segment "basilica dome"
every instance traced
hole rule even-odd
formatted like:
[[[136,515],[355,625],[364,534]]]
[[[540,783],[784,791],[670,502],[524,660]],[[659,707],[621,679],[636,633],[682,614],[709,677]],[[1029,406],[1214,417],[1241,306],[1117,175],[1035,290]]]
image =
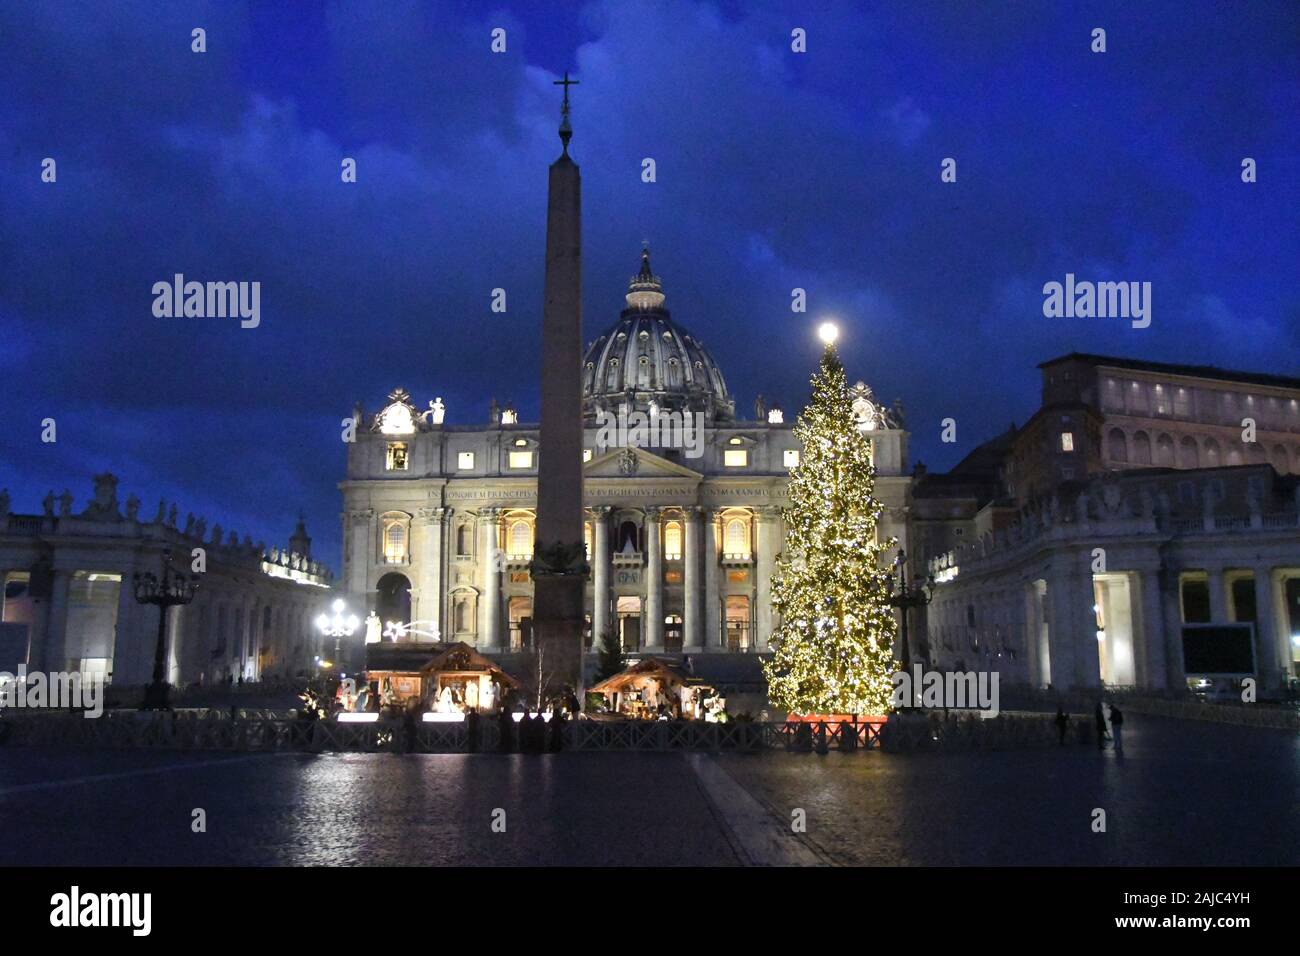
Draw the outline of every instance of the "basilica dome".
[[[617,323],[588,346],[582,372],[584,413],[593,417],[600,409],[616,413],[621,404],[645,410],[653,400],[661,410],[685,410],[704,413],[706,420],[733,420],[735,402],[730,398],[722,373],[709,353],[689,331],[673,321],[666,307],[661,280],[651,272],[648,250],[643,250],[640,271],[630,282],[626,305]]]

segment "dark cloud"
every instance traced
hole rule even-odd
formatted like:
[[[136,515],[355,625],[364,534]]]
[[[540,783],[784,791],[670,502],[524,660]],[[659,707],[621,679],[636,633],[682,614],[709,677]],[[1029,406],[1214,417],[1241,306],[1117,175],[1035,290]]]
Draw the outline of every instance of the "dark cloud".
[[[534,415],[547,166],[557,151],[555,73],[576,70],[574,152],[583,168],[587,337],[615,318],[642,239],[649,239],[675,315],[710,345],[745,409],[758,391],[797,407],[817,353],[810,329],[823,314],[841,318],[849,372],[908,405],[915,456],[944,467],[1035,405],[1038,361],[1074,349],[1293,372],[1297,341],[1298,15],[1291,3],[980,7],[750,3],[380,4],[50,3],[0,10],[0,422],[0,481],[29,509],[51,484],[83,492],[93,471],[111,467],[147,502],[163,495],[255,538],[284,539],[301,504],[327,560],[338,563],[339,420],[359,397],[372,408],[400,384],[422,401],[441,393],[455,422],[483,421],[492,396]],[[1144,331],[1116,321],[1044,319],[1041,286],[1066,274],[1153,282],[1154,323]],[[155,320],[151,285],[180,271],[190,278],[260,280],[263,326],[242,331],[234,320]],[[960,445],[938,444],[938,420],[958,416]],[[40,445],[39,419],[59,419],[58,446]],[[811,315],[790,313],[791,288],[808,289]],[[1240,183],[1241,157],[1259,160],[1260,183]],[[59,160],[57,186],[37,180],[45,155]],[[491,28],[507,29],[508,55],[489,53]],[[1107,28],[1109,52],[1089,53],[1090,29]],[[208,30],[208,54],[189,52],[192,27]],[[342,157],[358,160],[358,184],[339,182]],[[788,51],[793,27],[808,30],[808,54]],[[958,160],[958,183],[939,183],[942,158]],[[508,314],[488,311],[495,287],[508,289]],[[639,181],[643,158],[656,159],[658,182]]]

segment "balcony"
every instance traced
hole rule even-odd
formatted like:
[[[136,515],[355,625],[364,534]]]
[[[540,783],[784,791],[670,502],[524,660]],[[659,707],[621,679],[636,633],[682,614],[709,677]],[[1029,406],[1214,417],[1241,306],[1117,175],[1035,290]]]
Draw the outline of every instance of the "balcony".
[[[644,563],[644,557],[642,553],[628,550],[617,552],[612,555],[612,563],[615,568],[640,568]]]

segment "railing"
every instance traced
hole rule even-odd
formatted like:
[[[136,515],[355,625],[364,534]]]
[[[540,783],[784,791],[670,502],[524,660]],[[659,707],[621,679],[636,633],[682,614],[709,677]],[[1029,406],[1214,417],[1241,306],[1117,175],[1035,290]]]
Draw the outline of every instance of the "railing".
[[[10,533],[27,536],[36,536],[40,534],[43,520],[40,516],[14,515],[8,515],[7,528]]]
[[[1300,524],[1300,512],[1295,513],[1287,513],[1269,514],[1263,516],[1262,525],[1265,528],[1293,528]]]
[[[479,721],[472,741],[468,723],[406,722],[397,718],[361,723],[298,719],[252,712],[233,718],[214,711],[200,716],[119,711],[91,719],[69,714],[32,714],[0,720],[0,743],[40,747],[59,746],[117,749],[205,750],[249,752],[405,752],[438,753],[492,752],[499,749],[500,727],[493,717]],[[604,721],[600,720],[565,721],[559,728],[563,751],[724,752],[863,750],[992,750],[1044,746],[1059,742],[1053,715],[1019,714],[983,719],[969,714],[944,716],[936,712],[883,724],[841,721],[807,722]],[[1078,715],[1071,718],[1069,740],[1091,741],[1092,719]],[[521,724],[511,724],[511,749],[517,749]],[[547,724],[543,738],[550,744],[554,728]]]
[[[1134,697],[1126,700],[1124,706],[1129,711],[1157,716],[1293,730],[1300,731],[1300,712],[1293,708],[1269,706],[1254,704],[1229,705],[1199,701],[1180,701],[1141,697]]]

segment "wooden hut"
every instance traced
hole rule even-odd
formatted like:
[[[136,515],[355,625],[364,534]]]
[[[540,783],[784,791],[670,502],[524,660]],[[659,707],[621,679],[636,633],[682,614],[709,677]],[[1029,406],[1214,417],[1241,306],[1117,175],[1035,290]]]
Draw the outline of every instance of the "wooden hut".
[[[520,682],[503,670],[494,662],[463,642],[458,642],[449,645],[434,655],[421,669],[424,680],[424,693],[431,709],[437,712],[465,711],[469,709],[490,713],[499,709],[506,693],[520,688]]]
[[[676,664],[657,658],[646,658],[615,675],[590,687],[588,693],[601,693],[605,698],[610,712],[636,718],[653,719],[659,716],[659,704],[665,704],[669,715],[690,718],[702,716],[701,706],[705,697],[711,695],[713,690],[700,679],[689,675]]]

